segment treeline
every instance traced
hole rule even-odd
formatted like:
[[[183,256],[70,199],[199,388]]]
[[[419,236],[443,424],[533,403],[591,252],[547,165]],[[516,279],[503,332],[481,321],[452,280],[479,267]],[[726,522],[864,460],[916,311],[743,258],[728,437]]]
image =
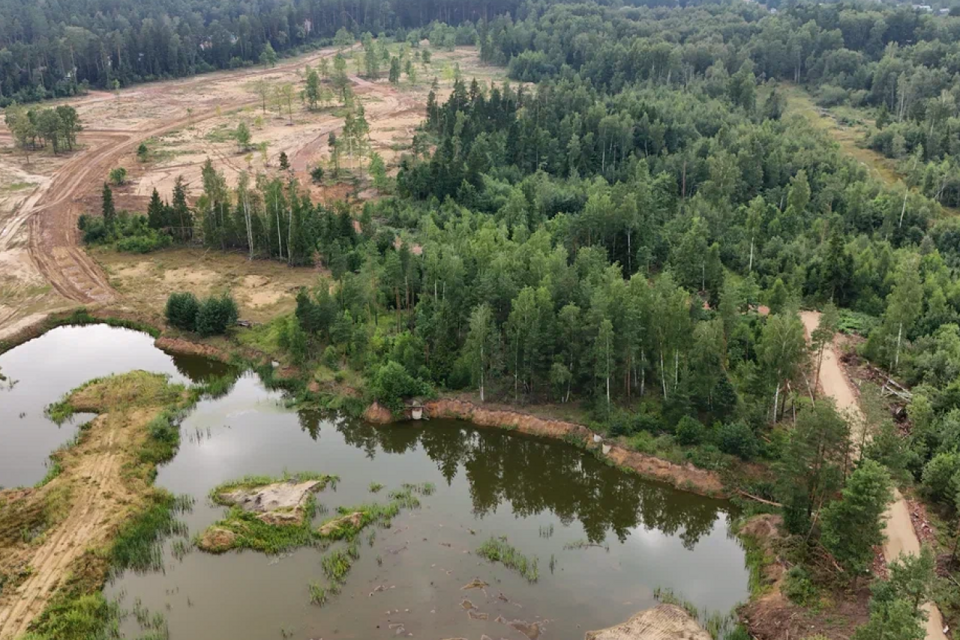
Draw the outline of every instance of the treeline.
[[[846,105],[875,108],[877,129],[869,144],[900,163],[903,174],[928,197],[952,206],[960,205],[960,179],[955,154],[960,145],[960,86],[957,82],[960,18],[954,11],[942,15],[906,6],[863,6],[856,3],[791,3],[772,16],[760,5],[744,3],[739,5],[706,5],[682,9],[640,8],[625,11],[593,4],[529,5],[526,19],[515,21],[501,17],[478,26],[482,60],[509,66],[511,76],[525,82],[577,74],[599,88],[617,93],[640,81],[687,87],[692,80],[701,80],[709,92],[738,94],[738,85],[746,90],[751,78],[783,80],[808,85],[822,106]],[[749,89],[744,97],[734,96],[737,102],[750,108]]]
[[[147,4],[130,0],[116,2],[67,0],[49,3],[26,3],[15,0],[1,0],[0,9],[0,106],[12,100],[21,102],[76,94],[89,87],[111,89],[115,86],[249,65],[330,42],[336,35],[340,44],[352,44],[362,32],[387,32],[415,42],[430,36],[434,45],[473,44],[475,29],[461,34],[452,29],[438,31],[430,24],[435,21],[456,25],[517,11],[519,0],[494,0],[486,3],[467,0],[372,1],[368,0],[271,0],[254,4],[232,0],[161,0]]]

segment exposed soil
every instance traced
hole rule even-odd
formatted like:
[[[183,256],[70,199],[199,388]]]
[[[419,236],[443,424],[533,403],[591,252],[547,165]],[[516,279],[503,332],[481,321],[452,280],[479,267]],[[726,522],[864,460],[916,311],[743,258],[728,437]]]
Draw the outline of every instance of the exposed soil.
[[[333,537],[346,527],[355,530],[361,529],[363,522],[363,513],[358,511],[332,520],[321,526],[318,531],[321,537]]]
[[[11,151],[12,138],[0,123],[0,272],[5,274],[0,290],[0,340],[43,318],[45,314],[77,305],[125,304],[137,308],[148,303],[156,311],[156,299],[162,290],[151,286],[157,278],[139,278],[163,263],[161,256],[124,257],[110,279],[111,260],[105,258],[103,268],[80,247],[76,221],[81,213],[99,211],[101,186],[111,169],[122,165],[128,172],[128,185],[115,189],[116,206],[143,212],[153,188],[169,199],[177,176],[183,175],[192,198],[198,195],[201,165],[209,158],[233,186],[240,172],[276,172],[276,159],[283,150],[292,161],[291,174],[320,201],[349,198],[353,186],[345,184],[311,185],[309,170],[319,161],[328,159],[327,136],[342,129],[343,119],[333,107],[311,112],[294,103],[293,114],[278,114],[271,98],[265,114],[253,86],[254,80],[302,85],[302,67],[335,54],[334,48],[283,61],[273,69],[254,68],[214,73],[188,79],[138,86],[115,95],[98,91],[66,102],[77,108],[85,126],[75,151],[54,156],[48,151],[32,153],[28,159]],[[399,153],[407,148],[417,125],[423,120],[427,93],[434,75],[439,76],[439,99],[453,86],[453,65],[460,65],[466,78],[501,79],[497,69],[480,65],[474,47],[435,52],[433,65],[420,71],[418,83],[393,86],[385,80],[372,81],[351,77],[355,93],[365,106],[372,148],[381,154],[392,172]],[[236,292],[242,307],[265,318],[286,311],[290,289],[304,284],[298,274],[289,279],[273,279],[270,286],[247,286]],[[241,153],[229,134],[242,120],[251,125],[254,143],[267,142],[268,154]],[[147,163],[138,162],[135,151],[142,141],[151,150]],[[358,160],[345,157],[341,163],[348,172],[360,172]],[[166,280],[167,289],[181,281]],[[205,284],[186,278],[200,289]],[[241,269],[240,275],[258,274]]]
[[[710,635],[681,607],[670,604],[660,604],[655,607],[638,613],[624,623],[599,631],[590,631],[585,634],[585,640],[710,640]]]
[[[70,402],[76,410],[102,412],[83,433],[78,444],[64,452],[60,458],[62,473],[40,488],[0,493],[8,495],[0,539],[0,574],[26,576],[15,589],[5,589],[0,598],[0,640],[10,640],[23,634],[71,576],[95,573],[90,583],[98,589],[106,575],[105,552],[120,526],[141,510],[154,491],[149,480],[149,471],[139,459],[139,454],[148,437],[146,426],[165,406],[186,402],[178,387],[170,387],[163,376],[138,371],[92,384],[73,393]],[[35,534],[29,542],[21,532],[25,528]],[[57,504],[56,517],[50,515],[50,503]]]
[[[169,353],[194,356],[200,356],[205,358],[222,362],[229,362],[229,355],[223,351],[211,345],[194,342],[178,338],[164,337],[160,337],[154,343],[156,347]]]
[[[790,601],[781,590],[787,567],[780,555],[780,544],[782,540],[782,517],[778,515],[762,514],[751,518],[740,529],[740,536],[753,542],[763,556],[760,588],[762,592],[739,609],[740,619],[747,627],[752,637],[758,640],[781,640],[810,637],[820,634],[829,638],[850,638],[857,627],[866,622],[868,615],[869,590],[863,587],[855,594],[840,592],[833,594],[832,606],[826,609],[802,607]]]
[[[860,445],[870,435],[858,431],[866,428],[866,421],[859,407],[856,395],[851,386],[847,376],[840,364],[838,355],[834,345],[830,345],[825,351],[820,373],[820,385],[824,394],[834,399],[839,410],[852,420],[852,437],[854,448],[858,450]],[[919,553],[920,544],[915,531],[907,503],[899,491],[895,491],[895,498],[884,515],[886,522],[883,553],[888,563],[895,561],[903,553],[914,555]],[[926,625],[926,640],[946,640],[941,614],[935,605],[928,603],[923,606],[929,615]],[[807,311],[801,314],[808,337],[816,327],[819,321],[819,313]]]
[[[287,482],[280,482],[252,488],[240,488],[218,494],[219,501],[227,505],[235,505],[245,511],[258,514],[258,518],[267,524],[280,525],[289,523],[300,524],[303,520],[305,504],[311,494],[322,489],[324,483],[318,480],[298,482],[292,480]]]

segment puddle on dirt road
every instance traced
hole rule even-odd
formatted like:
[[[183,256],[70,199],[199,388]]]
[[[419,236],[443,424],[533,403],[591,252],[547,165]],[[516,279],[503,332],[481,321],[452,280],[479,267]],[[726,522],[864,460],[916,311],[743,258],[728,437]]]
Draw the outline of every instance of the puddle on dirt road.
[[[88,414],[78,415],[59,427],[43,415],[45,407],[76,387],[93,378],[139,369],[169,374],[174,381],[187,382],[226,373],[228,366],[201,358],[170,355],[156,348],[151,337],[146,333],[104,325],[59,327],[0,356],[0,371],[8,380],[0,383],[0,487],[33,485],[44,477],[50,453],[74,437],[78,426],[92,417]]]
[[[333,515],[337,506],[380,501],[403,483],[434,483],[435,493],[420,497],[422,508],[403,511],[369,543],[367,529],[361,535],[360,555],[338,595],[330,595],[323,608],[310,604],[310,583],[326,584],[319,548],[304,548],[276,558],[247,550],[216,556],[194,550],[183,556],[171,540],[163,546],[163,572],[125,573],[108,585],[105,596],[164,615],[171,640],[369,639],[401,637],[527,639],[505,621],[541,622],[541,638],[580,639],[586,630],[613,625],[654,604],[653,589],[669,587],[699,607],[725,613],[749,595],[743,548],[729,532],[730,504],[686,494],[621,471],[570,445],[447,420],[379,427],[309,411],[287,409],[282,394],[266,390],[256,377],[247,373],[222,398],[202,401],[181,425],[181,446],[176,458],[159,470],[157,485],[196,498],[194,510],[181,516],[194,537],[226,512],[206,498],[215,485],[246,475],[309,471],[340,475],[339,485],[319,493],[317,523]],[[35,458],[9,484],[33,482],[42,474],[41,459],[66,438],[42,418],[42,407],[90,377],[136,368],[167,372],[180,378],[196,375],[191,367],[156,350],[145,335],[87,327],[74,334],[52,333],[5,355],[0,366],[20,382],[14,388],[34,422],[1,420],[3,442],[21,447],[19,457],[2,448],[0,465],[29,454]],[[539,581],[533,584],[504,566],[491,564],[473,553],[490,536],[505,536],[512,546],[539,563]],[[124,622],[126,637],[139,637],[142,631],[132,615]],[[85,358],[75,350],[88,342],[102,343]],[[489,585],[482,589],[461,589],[477,578]],[[54,434],[31,435],[34,424]],[[371,482],[385,485],[380,493],[370,493]],[[0,405],[7,414],[10,395],[4,395]]]

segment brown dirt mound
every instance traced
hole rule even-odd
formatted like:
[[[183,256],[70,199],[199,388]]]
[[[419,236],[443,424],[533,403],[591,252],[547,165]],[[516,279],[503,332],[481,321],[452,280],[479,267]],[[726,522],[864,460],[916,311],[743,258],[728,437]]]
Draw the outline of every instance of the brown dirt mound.
[[[375,401],[363,413],[363,419],[374,424],[388,424],[394,421],[394,417],[390,411]]]
[[[193,342],[178,338],[162,337],[155,340],[155,346],[160,349],[169,353],[192,356],[199,356],[222,362],[229,362],[229,356],[221,350],[210,345]]]
[[[584,640],[710,640],[710,635],[683,609],[675,605],[661,604],[657,606],[637,614],[624,623],[604,630],[587,632]]]
[[[323,488],[324,482],[317,480],[310,480],[303,482],[288,481],[270,484],[261,487],[241,488],[219,494],[218,498],[222,503],[237,506],[245,511],[260,514],[258,518],[268,524],[277,525],[302,524],[304,515],[304,508],[310,495]]]
[[[212,553],[221,553],[233,548],[236,540],[236,534],[232,531],[219,527],[210,527],[204,533],[197,545],[202,550]]]
[[[328,537],[337,533],[344,525],[349,525],[355,529],[359,529],[362,526],[363,516],[362,512],[355,512],[348,515],[338,518],[326,523],[319,528],[318,533],[323,537]]]

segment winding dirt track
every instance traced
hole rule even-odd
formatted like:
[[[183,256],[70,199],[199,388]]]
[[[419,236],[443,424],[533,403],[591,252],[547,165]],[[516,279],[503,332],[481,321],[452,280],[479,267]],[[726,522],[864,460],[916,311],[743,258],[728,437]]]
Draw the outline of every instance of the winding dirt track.
[[[824,354],[820,375],[820,383],[824,393],[834,399],[838,410],[852,420],[855,428],[866,429],[866,422],[846,374],[841,367],[834,347],[831,344]],[[915,555],[919,553],[920,545],[910,517],[907,504],[899,491],[895,491],[894,501],[888,508],[884,516],[886,520],[885,539],[883,546],[884,557],[889,564],[894,561],[902,554]],[[946,640],[943,621],[939,610],[933,603],[927,602],[922,607],[927,614],[926,633],[926,640]],[[818,312],[806,311],[801,313],[808,340],[818,324],[820,316]],[[854,448],[858,449],[863,439],[863,434],[852,433]]]
[[[121,442],[129,437],[115,426],[111,427],[106,416],[96,420],[90,436],[89,450],[96,451],[95,455],[85,456],[76,470],[71,472],[72,507],[65,521],[51,531],[49,536],[45,538],[30,559],[31,574],[0,607],[0,640],[10,640],[25,634],[28,626],[42,611],[74,563],[90,548],[99,547],[109,539],[110,530],[122,523],[126,516],[125,504],[130,500],[123,478],[124,459]]]
[[[79,138],[82,148],[55,172],[52,177],[35,188],[18,209],[0,228],[0,252],[10,248],[18,229],[29,223],[29,253],[38,270],[58,293],[68,300],[83,304],[107,303],[119,298],[101,269],[80,247],[77,220],[84,211],[83,198],[99,189],[109,170],[119,165],[123,157],[134,152],[141,142],[219,115],[219,108],[212,106],[189,115],[180,114],[139,130],[115,130],[91,129],[82,133]],[[232,78],[253,79],[259,75],[266,75],[297,68],[325,57],[331,57],[336,52],[326,51],[306,59],[293,59],[273,68],[222,72],[191,79],[148,85],[135,90],[147,93],[161,92],[174,88],[181,91],[217,80]],[[78,101],[84,103],[107,100],[113,96],[100,92]],[[240,108],[260,103],[258,99],[230,103],[230,108]],[[10,143],[9,132],[0,132],[0,142]],[[362,90],[373,84],[354,80]],[[0,327],[11,318],[0,317]]]

